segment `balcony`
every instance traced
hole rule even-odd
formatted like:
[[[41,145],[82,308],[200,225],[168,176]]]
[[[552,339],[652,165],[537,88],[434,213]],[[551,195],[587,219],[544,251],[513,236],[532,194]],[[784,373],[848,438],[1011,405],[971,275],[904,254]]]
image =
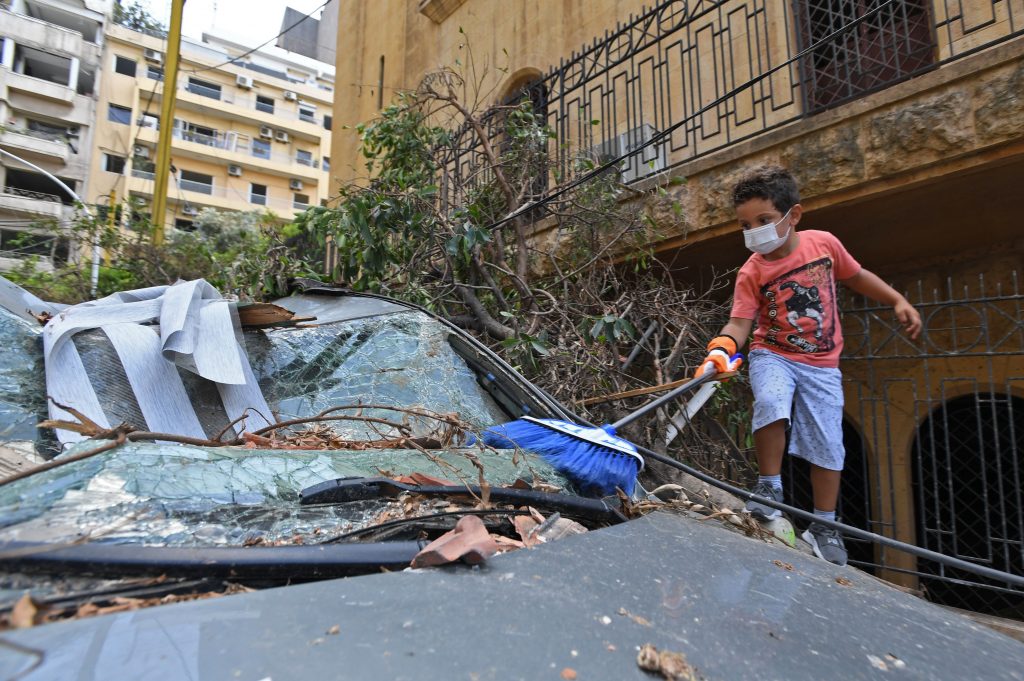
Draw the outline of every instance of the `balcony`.
[[[180,188],[184,191],[189,191],[209,195],[213,195],[214,190],[214,186],[211,184],[182,179],[178,183]]]
[[[294,102],[278,101],[271,103],[258,100],[255,94],[225,86],[219,89],[198,84],[186,82],[179,84],[178,102],[182,108],[208,112],[211,106],[229,115],[242,117],[257,124],[288,128],[289,132],[317,138],[328,132],[323,127],[323,116],[306,110],[300,111]],[[220,101],[225,106],[212,105],[210,100]],[[157,92],[155,96],[160,97],[163,93]]]
[[[234,187],[213,185],[185,180],[181,180],[176,188],[172,177],[167,196],[174,202],[187,203],[197,208],[210,207],[218,210],[245,211],[268,209],[281,215],[291,217],[295,212],[307,209],[309,204],[296,204],[292,199],[256,194]],[[127,181],[127,193],[149,197],[153,195],[152,173],[133,169]]]
[[[3,187],[0,191],[0,209],[12,212],[27,214],[44,218],[52,218],[57,219],[62,216],[63,208],[60,197],[54,195],[11,187]]]
[[[67,163],[69,156],[69,149],[66,138],[56,135],[32,130],[8,127],[0,133],[0,145],[18,154],[43,158],[47,160],[57,160],[63,164]]]
[[[53,100],[72,105],[77,94],[75,90],[68,86],[42,79],[14,72],[8,72],[6,81],[9,89],[22,91],[28,94]]]
[[[322,176],[318,168],[319,164],[316,159],[312,159],[310,164],[305,164],[298,161],[296,157],[286,153],[273,151],[273,147],[279,144],[271,141],[269,149],[251,145],[262,140],[252,140],[246,136],[231,132],[227,133],[219,132],[213,135],[205,134],[189,130],[175,129],[172,133],[174,153],[205,161],[214,161],[220,165],[230,163],[259,169],[282,177],[297,177],[314,183],[320,181]],[[143,127],[138,129],[137,142],[157,144],[159,132],[154,128]]]
[[[219,88],[213,88],[194,83],[189,83],[185,86],[185,90],[194,94],[219,101],[222,99],[222,90]]]

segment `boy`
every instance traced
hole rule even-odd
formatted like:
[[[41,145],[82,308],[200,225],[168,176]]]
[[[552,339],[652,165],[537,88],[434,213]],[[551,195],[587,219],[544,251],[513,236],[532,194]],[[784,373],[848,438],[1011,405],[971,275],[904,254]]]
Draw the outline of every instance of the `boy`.
[[[754,395],[753,429],[759,476],[754,495],[781,502],[783,497],[780,473],[786,442],[786,428],[790,427],[790,453],[810,461],[815,516],[834,521],[845,453],[842,440],[843,393],[838,365],[843,343],[836,300],[837,280],[858,293],[893,307],[897,318],[911,338],[917,338],[921,328],[920,315],[905,298],[872,273],[862,268],[832,233],[812,230],[795,231],[803,213],[795,180],[786,169],[776,166],[761,166],[742,178],[733,189],[733,203],[751,256],[738,272],[730,321],[708,345],[708,355],[697,375],[711,362],[719,372],[727,370],[729,358],[741,348],[757,322],[749,354],[750,381]],[[845,566],[847,554],[840,532],[815,521],[802,535],[819,558]],[[779,510],[750,499],[745,510],[764,521],[780,517]]]

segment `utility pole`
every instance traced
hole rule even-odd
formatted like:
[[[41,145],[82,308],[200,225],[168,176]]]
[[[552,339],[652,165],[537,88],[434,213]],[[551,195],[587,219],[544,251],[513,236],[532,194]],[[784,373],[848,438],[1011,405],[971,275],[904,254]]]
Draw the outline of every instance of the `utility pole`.
[[[151,219],[153,224],[153,243],[158,244],[163,243],[167,200],[167,188],[171,162],[171,147],[179,61],[182,17],[185,0],[172,0],[172,6],[169,30],[167,37],[167,51],[165,65],[158,146],[156,155],[154,196]]]

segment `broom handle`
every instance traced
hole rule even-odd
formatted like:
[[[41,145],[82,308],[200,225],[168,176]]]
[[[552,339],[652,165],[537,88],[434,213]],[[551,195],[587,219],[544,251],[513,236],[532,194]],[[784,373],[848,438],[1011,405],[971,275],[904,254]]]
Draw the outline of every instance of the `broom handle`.
[[[708,369],[701,375],[676,388],[659,398],[654,400],[635,411],[612,424],[612,427],[617,430],[667,403],[672,401],[681,395],[713,379],[717,371],[712,367],[708,367]]]

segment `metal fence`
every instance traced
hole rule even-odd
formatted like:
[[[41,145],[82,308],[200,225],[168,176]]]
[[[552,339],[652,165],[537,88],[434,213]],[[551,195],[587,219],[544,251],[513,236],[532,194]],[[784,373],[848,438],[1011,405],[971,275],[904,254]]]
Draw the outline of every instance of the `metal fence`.
[[[842,313],[846,345],[842,366],[846,388],[848,422],[845,428],[847,455],[839,511],[848,524],[1012,574],[1024,575],[1024,297],[1017,272],[1010,272],[994,283],[981,276],[969,281],[917,282],[907,294],[923,316],[924,328],[920,340],[911,344],[900,331],[889,308],[855,301]],[[889,579],[923,589],[930,599],[948,605],[1024,620],[1024,591],[883,547],[853,541],[848,543],[853,562]],[[803,461],[788,460],[789,499],[797,506],[810,507],[810,487]]]
[[[667,0],[613,28],[524,88],[540,118],[554,130],[549,177],[534,187],[535,195],[581,171],[580,159],[601,162],[630,152],[672,127],[672,133],[623,162],[619,175],[626,184],[648,177],[892,84],[1024,33],[1024,4],[1016,0],[961,2],[918,0],[703,0]],[[443,161],[442,188],[448,206],[464,205],[464,198],[455,192],[490,182],[480,142],[468,126],[457,133]],[[500,148],[505,133],[501,108],[484,117],[492,148]],[[818,45],[797,61],[794,55]]]

